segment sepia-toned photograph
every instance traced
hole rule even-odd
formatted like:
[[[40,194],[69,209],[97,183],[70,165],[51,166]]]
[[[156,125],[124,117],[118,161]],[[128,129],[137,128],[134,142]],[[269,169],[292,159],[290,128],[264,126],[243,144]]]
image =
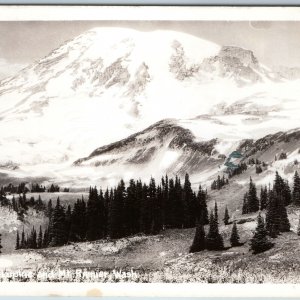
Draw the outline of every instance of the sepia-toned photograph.
[[[111,19],[64,19],[58,20],[14,17],[14,8],[10,8],[11,19],[4,19],[4,8],[0,7],[0,246],[0,281],[2,285],[9,282],[98,283],[210,283],[214,284],[277,283],[300,284],[300,9],[294,8],[297,19],[247,19],[247,9],[240,20],[227,18],[153,19],[116,19],[111,9]]]

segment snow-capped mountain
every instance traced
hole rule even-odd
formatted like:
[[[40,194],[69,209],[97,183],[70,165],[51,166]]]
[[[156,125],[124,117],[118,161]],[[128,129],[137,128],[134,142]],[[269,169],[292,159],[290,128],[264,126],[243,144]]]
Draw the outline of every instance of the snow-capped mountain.
[[[164,166],[161,170],[169,168],[176,172],[200,166],[204,155],[212,155],[202,151],[202,145],[214,145],[215,153],[223,154],[220,148],[233,149],[242,139],[257,138],[283,130],[289,130],[299,126],[300,105],[299,101],[300,89],[298,78],[297,72],[280,72],[271,70],[261,64],[252,51],[235,46],[221,46],[184,33],[159,30],[151,32],[140,32],[132,29],[110,28],[96,28],[82,34],[53,51],[47,56],[27,67],[15,75],[0,82],[0,168],[12,176],[39,176],[68,178],[79,176],[77,167],[69,167],[80,157],[86,157],[96,149],[96,155],[77,164],[98,166],[83,172],[83,167],[79,168],[81,176],[101,178],[100,166],[113,165],[114,158],[104,158],[105,153],[114,156],[116,150],[111,152],[100,145],[109,145],[130,136],[128,143],[117,142],[118,159],[123,162],[156,159],[157,164],[149,164],[148,171],[163,162],[166,155],[168,161],[180,159],[185,168],[176,162],[176,167]],[[172,147],[166,151],[167,140],[178,140],[176,147],[185,150],[175,155]],[[144,149],[140,136],[147,141]],[[186,143],[180,136],[186,134]],[[155,123],[164,119],[172,120]]]

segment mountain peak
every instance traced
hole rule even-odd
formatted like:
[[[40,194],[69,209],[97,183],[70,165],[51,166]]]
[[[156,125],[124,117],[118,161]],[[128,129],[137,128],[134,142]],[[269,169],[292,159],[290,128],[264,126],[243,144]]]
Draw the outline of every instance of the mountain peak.
[[[257,65],[258,61],[256,57],[254,56],[253,51],[245,49],[240,47],[234,46],[222,46],[222,47],[218,55],[218,56],[223,57],[234,57],[240,60],[241,63],[245,66],[252,67],[250,66]]]

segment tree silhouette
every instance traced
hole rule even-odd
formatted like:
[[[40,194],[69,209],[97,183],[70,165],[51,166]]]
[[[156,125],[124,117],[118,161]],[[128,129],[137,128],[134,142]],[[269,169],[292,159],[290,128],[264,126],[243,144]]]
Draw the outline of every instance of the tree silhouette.
[[[252,250],[254,254],[260,253],[268,250],[273,247],[273,245],[268,239],[267,235],[267,231],[265,227],[265,223],[263,218],[259,212],[259,214],[257,220],[257,226],[254,235],[251,240],[250,243],[251,250]]]
[[[190,253],[197,252],[204,250],[206,247],[206,242],[205,233],[204,229],[203,224],[199,223],[196,228],[196,230],[193,242],[191,247],[190,248]]]
[[[240,239],[237,228],[236,222],[234,222],[233,225],[231,234],[230,241],[232,247],[235,247],[240,245],[240,241],[239,241]]]
[[[226,206],[223,220],[225,225],[228,225],[229,223],[229,219],[230,219],[228,210],[227,206]]]

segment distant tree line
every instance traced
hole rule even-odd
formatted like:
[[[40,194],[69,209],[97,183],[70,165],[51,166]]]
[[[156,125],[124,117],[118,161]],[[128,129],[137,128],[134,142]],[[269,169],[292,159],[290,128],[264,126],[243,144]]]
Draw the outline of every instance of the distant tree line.
[[[21,194],[26,193],[30,190],[29,189],[26,185],[27,184],[23,182],[15,186],[11,183],[6,186],[2,186],[1,188],[1,192],[4,196],[6,193],[11,194]]]
[[[36,200],[34,197],[27,197],[25,193],[18,195],[17,197],[13,196],[12,199],[7,199],[6,194],[3,190],[4,189],[0,189],[0,204],[1,206],[5,206],[9,208],[9,210],[14,210],[18,215],[21,220],[23,220],[24,216],[24,215],[28,210],[30,208],[43,212],[45,209],[45,205],[41,198],[40,194]]]
[[[47,192],[51,193],[63,191],[64,192],[69,192],[69,188],[64,188],[63,190],[56,184],[52,184],[47,188],[44,186],[36,183],[32,183],[30,189],[30,185],[24,182],[21,183],[17,185],[12,185],[14,184],[10,183],[7,185],[0,188],[2,194],[6,195],[7,194],[25,194],[29,192],[34,193],[42,193]]]

